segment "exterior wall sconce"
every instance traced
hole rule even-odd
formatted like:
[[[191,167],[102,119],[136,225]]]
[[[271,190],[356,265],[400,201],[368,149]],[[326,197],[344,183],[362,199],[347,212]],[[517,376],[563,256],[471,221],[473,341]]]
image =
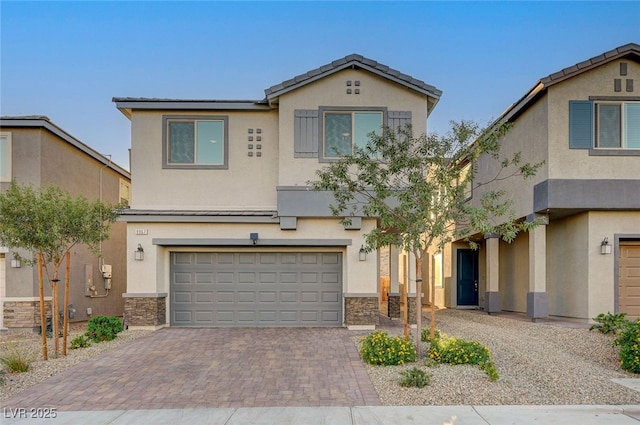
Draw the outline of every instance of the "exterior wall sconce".
[[[250,240],[252,241],[253,245],[256,245],[257,243],[258,237],[259,239],[259,234],[257,233],[250,233]]]
[[[144,250],[141,245],[142,244],[138,244],[138,246],[136,250],[134,252],[134,257],[135,261],[144,261]]]
[[[362,245],[359,251],[359,261],[366,261],[366,251]]]
[[[608,239],[609,238],[605,237],[602,242],[601,245],[601,255],[611,254],[612,252],[612,247],[613,246],[609,245]]]
[[[21,261],[19,259],[15,258],[11,260],[10,265],[13,268],[21,268]]]

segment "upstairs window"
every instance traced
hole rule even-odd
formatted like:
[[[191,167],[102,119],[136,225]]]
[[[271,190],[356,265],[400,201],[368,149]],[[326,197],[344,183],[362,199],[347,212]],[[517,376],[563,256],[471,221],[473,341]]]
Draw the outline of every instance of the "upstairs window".
[[[381,134],[383,119],[383,111],[324,111],[324,129],[323,158],[337,158],[352,154],[355,146],[362,148],[366,147],[370,133]]]
[[[577,149],[593,149],[605,151],[616,150],[629,150],[640,149],[640,101],[598,100],[594,101],[571,101],[569,105],[569,131],[570,147]]]
[[[9,182],[12,180],[11,157],[11,133],[7,132],[0,132],[0,182]]]
[[[228,124],[227,117],[200,117],[164,116],[164,168],[192,168],[215,169],[228,169]]]
[[[596,137],[595,144],[595,148],[640,149],[640,102],[595,102],[595,111]]]

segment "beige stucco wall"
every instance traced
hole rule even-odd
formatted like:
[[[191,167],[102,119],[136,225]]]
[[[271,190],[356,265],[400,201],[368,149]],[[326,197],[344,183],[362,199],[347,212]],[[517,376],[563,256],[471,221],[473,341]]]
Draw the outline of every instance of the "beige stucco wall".
[[[552,221],[547,228],[547,289],[549,300],[549,315],[582,318],[587,317],[588,313],[587,309],[589,273],[589,261],[594,258],[590,255],[591,248],[588,239],[589,216],[587,212],[559,220]]]
[[[281,96],[279,100],[279,113],[280,147],[278,184],[282,186],[304,185],[308,181],[317,179],[315,171],[324,166],[315,158],[294,158],[294,109],[317,109],[321,106],[336,107],[385,107],[391,111],[412,111],[412,123],[414,134],[419,135],[426,133],[427,97],[412,91],[403,86],[394,83],[363,70],[353,69],[347,69],[326,77],[318,83],[304,86]],[[346,81],[360,81],[360,87],[347,87]],[[360,94],[346,94],[346,88],[360,89]]]
[[[368,253],[366,261],[359,261],[359,250],[364,241],[363,234],[375,229],[375,220],[363,220],[361,231],[346,231],[337,219],[299,219],[297,231],[284,231],[276,224],[250,224],[176,223],[128,223],[128,247],[136,247],[139,243],[144,249],[145,261],[134,261],[133,251],[127,253],[129,259],[127,292],[131,294],[142,293],[169,293],[169,271],[170,263],[169,256],[171,251],[181,250],[185,251],[216,250],[238,251],[244,249],[278,251],[322,251],[341,252],[343,256],[343,292],[349,294],[374,294],[378,292],[378,267],[375,253]],[[249,233],[259,233],[259,239],[285,239],[289,240],[302,239],[348,239],[352,241],[347,247],[270,247],[260,246],[260,241],[255,248],[249,243]],[[163,239],[179,238],[196,239],[247,239],[247,246],[220,248],[206,246],[184,247],[166,247],[154,245],[151,241],[156,238]],[[147,229],[148,235],[136,235],[136,229]]]
[[[549,152],[546,141],[548,136],[547,117],[547,98],[543,97],[520,117],[513,125],[512,129],[504,136],[500,143],[500,155],[498,160],[494,159],[487,155],[483,155],[478,161],[476,169],[477,173],[474,183],[472,202],[478,205],[483,194],[488,190],[506,190],[506,199],[512,200],[516,217],[523,217],[533,212],[533,189],[534,185],[548,178],[548,165]],[[500,163],[503,158],[512,158],[516,154],[520,154],[522,163],[545,163],[531,179],[525,179],[519,176],[513,176],[503,180],[492,181],[497,175],[506,176],[511,175],[518,170],[514,167],[502,169]],[[488,185],[476,189],[476,185],[492,182]]]
[[[277,110],[254,112],[222,111],[194,111],[187,113],[135,111],[132,118],[132,148],[131,152],[132,168],[132,208],[139,209],[198,210],[206,209],[229,210],[273,210],[276,206],[276,195],[278,156],[278,125]],[[228,169],[163,169],[162,148],[163,115],[212,116],[228,116],[229,155]],[[262,156],[257,158],[255,144],[262,144]],[[256,142],[256,128],[261,128],[261,142]],[[254,149],[248,150],[248,143],[254,144]],[[254,141],[248,142],[248,136],[254,136]],[[254,134],[248,134],[248,129],[254,129]],[[249,151],[253,152],[255,156],[248,156]]]
[[[640,80],[640,64],[627,60],[617,60],[550,87],[548,92],[549,114],[549,146],[553,154],[549,159],[549,177],[556,179],[612,179],[638,179],[638,156],[590,156],[588,150],[578,149],[569,149],[569,122],[568,117],[570,100],[588,100],[590,96],[614,96],[619,97],[638,96],[639,91],[637,85]],[[625,91],[619,92],[614,91],[614,78],[622,78],[623,90],[625,85],[624,80],[628,78],[635,80],[635,92],[629,93]],[[627,62],[628,76],[620,77],[620,62]]]
[[[588,284],[589,292],[587,317],[592,318],[601,313],[614,312],[617,306],[615,280],[618,273],[616,267],[615,256],[617,251],[615,246],[611,255],[601,255],[600,246],[603,239],[607,237],[610,244],[614,244],[616,235],[632,236],[640,241],[640,211],[617,212],[594,211],[588,213],[589,223],[587,246],[588,264]]]
[[[529,238],[527,233],[521,233],[513,242],[509,243],[501,241],[499,245],[499,289],[501,300],[501,309],[507,311],[526,312],[527,293],[529,292],[529,259],[528,255],[529,247]]]

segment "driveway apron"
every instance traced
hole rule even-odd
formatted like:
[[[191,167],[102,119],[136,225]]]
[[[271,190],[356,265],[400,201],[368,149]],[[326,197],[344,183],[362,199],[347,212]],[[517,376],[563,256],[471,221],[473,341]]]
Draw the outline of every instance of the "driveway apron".
[[[6,400],[3,404],[5,408],[24,408],[51,407],[61,411],[89,410],[147,409],[222,407],[313,406],[360,406],[381,404],[352,340],[354,334],[343,328],[166,328],[106,352],[101,356],[79,364]]]

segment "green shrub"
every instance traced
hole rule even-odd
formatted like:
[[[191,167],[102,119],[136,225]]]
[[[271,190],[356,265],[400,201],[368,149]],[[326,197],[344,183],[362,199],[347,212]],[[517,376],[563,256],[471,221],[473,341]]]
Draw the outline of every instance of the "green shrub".
[[[604,334],[613,333],[615,334],[620,332],[629,322],[625,317],[626,313],[613,314],[608,312],[607,314],[602,313],[597,316],[593,319],[596,323],[591,326],[589,330],[598,330]]]
[[[89,345],[89,340],[86,336],[82,335],[79,335],[72,339],[70,345],[70,349],[75,349],[88,347]]]
[[[640,373],[640,318],[633,322],[628,322],[614,343],[621,347],[619,354],[620,364],[623,369],[635,373]]]
[[[404,387],[415,387],[422,388],[430,384],[431,375],[420,369],[416,367],[411,368],[400,372],[401,377],[399,381],[399,384]]]
[[[410,340],[402,337],[389,337],[385,331],[376,331],[361,339],[361,343],[360,353],[364,361],[370,364],[377,365],[397,365],[416,361],[417,355],[416,349]]]
[[[445,363],[453,365],[466,364],[476,365],[485,372],[492,382],[500,378],[496,367],[493,362],[491,353],[489,348],[476,341],[469,341],[443,335],[441,337],[432,340],[427,351],[428,358],[440,363]]]
[[[7,371],[14,373],[27,372],[30,368],[31,365],[34,360],[34,356],[32,355],[21,353],[16,347],[9,345],[8,348],[8,354],[0,356],[0,362]]]
[[[109,341],[115,339],[118,333],[122,331],[123,327],[121,318],[114,316],[97,316],[89,319],[87,330],[85,334],[88,338],[94,342]]]
[[[421,340],[424,342],[431,342],[430,332],[430,328],[423,328],[421,331]],[[440,338],[441,337],[441,333],[439,329],[435,329],[435,333],[434,334],[436,339]]]

